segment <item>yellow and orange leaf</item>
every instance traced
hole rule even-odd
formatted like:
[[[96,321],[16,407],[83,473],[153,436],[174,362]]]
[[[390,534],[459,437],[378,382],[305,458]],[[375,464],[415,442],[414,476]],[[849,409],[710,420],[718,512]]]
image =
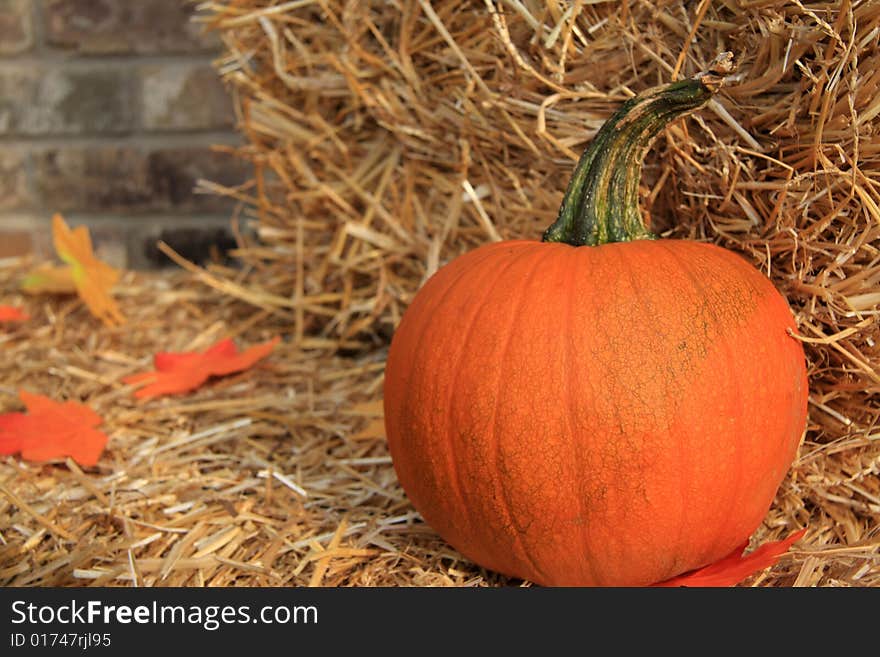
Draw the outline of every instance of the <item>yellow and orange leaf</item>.
[[[96,464],[108,440],[107,436],[96,429],[104,420],[88,406],[75,402],[57,402],[44,396],[21,391],[18,395],[27,408],[28,413],[11,413],[0,415],[0,454],[6,455],[20,453],[25,460],[44,461],[56,458],[70,457],[82,466],[92,466]]]
[[[31,271],[24,279],[21,284],[21,289],[25,292],[31,294],[74,294],[78,291],[73,278],[72,268],[68,266],[57,267],[52,265],[44,264]]]
[[[741,556],[747,545],[747,541],[728,556],[712,564],[654,585],[658,587],[721,587],[734,586],[751,575],[775,564],[782,555],[789,550],[792,544],[804,536],[806,528],[794,533],[784,540],[764,544],[748,555]]]
[[[124,378],[123,382],[130,384],[148,384],[135,392],[135,396],[142,399],[191,391],[199,387],[212,376],[221,376],[247,369],[270,354],[281,338],[277,336],[269,341],[239,352],[231,339],[222,340],[203,352],[161,352],[156,354],[154,358],[155,371],[136,374]]]
[[[120,278],[120,272],[95,257],[87,228],[84,225],[71,230],[59,214],[54,214],[52,227],[55,249],[61,260],[70,265],[73,280],[79,295],[93,314],[109,326],[121,325],[125,320],[115,301],[110,295],[110,290]]]
[[[0,322],[6,322],[25,321],[29,319],[29,316],[19,308],[12,306],[0,305]]]

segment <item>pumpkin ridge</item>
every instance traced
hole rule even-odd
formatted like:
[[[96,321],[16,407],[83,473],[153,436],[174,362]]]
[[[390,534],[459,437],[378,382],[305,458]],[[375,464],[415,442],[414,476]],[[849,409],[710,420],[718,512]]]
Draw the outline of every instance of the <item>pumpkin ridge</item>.
[[[627,273],[632,288],[640,300],[639,307],[646,326],[651,326],[655,310],[652,303],[639,294],[640,286],[633,272],[637,270],[632,257],[634,252],[630,249],[619,248],[615,249],[622,264],[620,270]],[[683,552],[686,519],[684,511],[687,507],[688,493],[684,484],[688,480],[688,476],[681,476],[678,481],[678,492],[681,503],[681,511],[678,524],[678,534],[676,538],[674,554],[677,556],[674,562],[670,564],[670,576],[676,575],[675,569],[679,568],[677,561],[681,560]],[[676,435],[679,472],[687,472],[688,467],[682,436]],[[660,415],[667,417],[666,430],[673,437],[672,425],[667,419],[675,413],[677,404],[666,397],[666,412]],[[660,243],[667,248],[667,242],[658,240],[651,243]],[[678,265],[678,259],[670,257],[674,262]],[[663,249],[668,252],[668,248]]]
[[[723,342],[725,351],[733,372],[731,377],[732,383],[731,390],[734,394],[734,430],[737,436],[745,435],[743,420],[745,407],[744,400],[744,385],[742,376],[743,368],[733,366],[736,361],[736,350],[732,342],[732,334],[723,334],[719,337]],[[731,469],[731,482],[728,486],[730,492],[730,500],[728,508],[738,508],[742,502],[741,495],[744,470],[744,447],[742,442],[737,442],[733,454],[733,463]],[[725,516],[726,522],[721,525],[722,530],[727,531],[734,525],[735,515],[728,512]]]
[[[452,290],[462,279],[471,274],[474,269],[478,269],[483,263],[493,257],[496,250],[496,246],[500,248],[501,245],[509,246],[510,245],[500,242],[486,245],[482,248],[482,253],[483,257],[478,259],[474,258],[474,263],[469,263],[469,267],[462,267],[461,271],[449,282],[441,294],[434,293],[432,301],[435,308],[439,307],[446,299]],[[423,328],[425,324],[429,323],[430,315],[429,315],[420,328]],[[479,251],[475,251],[470,254],[476,256]],[[425,281],[432,279],[433,275]],[[443,268],[441,265],[437,271]]]
[[[657,241],[678,263],[681,269],[692,283],[699,299],[710,299],[706,287],[690,267],[690,262],[676,253],[673,245],[668,242]],[[729,497],[723,504],[724,508],[738,508],[733,504],[739,500],[737,492],[741,490],[740,483],[742,479],[743,467],[743,457],[741,444],[737,443],[734,447],[734,463],[731,477],[736,486],[728,485]],[[731,367],[734,372],[732,378],[736,384],[730,387],[735,389],[735,429],[736,435],[743,435],[744,431],[742,427],[743,387],[740,368]],[[735,361],[734,350],[730,341],[732,335],[722,332],[718,336],[719,344],[726,354],[728,363],[732,365]],[[725,513],[719,527],[718,535],[723,536],[733,523],[736,518],[734,514]],[[718,327],[724,325],[713,304],[707,303],[706,307]],[[717,540],[710,548],[714,553],[718,546]]]
[[[493,245],[486,245],[483,257],[476,261],[470,268],[466,267],[462,267],[460,272],[448,283],[446,287],[436,300],[432,299],[432,312],[416,315],[422,322],[409,329],[419,338],[415,340],[416,346],[413,353],[413,361],[417,360],[415,357],[418,351],[418,347],[422,346],[424,342],[421,337],[426,327],[430,322],[434,311],[442,305],[450,293],[461,280],[470,274],[472,269],[482,264],[494,255],[494,250],[490,247]],[[410,384],[415,371],[411,369],[404,388],[405,396],[400,408],[407,408],[410,400],[407,394],[411,388]]]
[[[681,555],[686,553],[686,544],[684,534],[686,526],[685,510],[687,506],[688,491],[686,489],[685,482],[691,479],[689,461],[685,458],[686,454],[684,438],[679,432],[676,439],[677,440],[678,472],[682,473],[678,480],[678,486],[681,502],[682,513],[676,540],[675,553],[677,556],[677,562],[673,569],[678,570],[682,567],[678,564],[682,561]],[[679,261],[670,251],[665,242],[659,241],[657,242],[663,246],[663,251],[665,251],[669,260],[678,265]]]
[[[429,305],[431,312],[424,312],[416,317],[422,321],[410,329],[413,335],[412,340],[414,344],[412,352],[412,362],[421,362],[420,352],[431,347],[427,340],[423,339],[425,331],[429,325],[434,314],[447,299],[449,295],[463,279],[472,274],[472,267],[462,267],[447,285],[438,298]],[[412,392],[415,388],[412,384],[418,368],[412,367],[408,369],[408,375],[402,386],[402,402],[399,406],[403,418],[403,409],[410,407]],[[456,483],[453,492],[460,503],[464,506],[464,499],[460,479],[457,475],[458,470],[453,459],[451,450],[447,450],[446,464],[456,475],[454,479]],[[478,266],[494,256],[495,250],[490,245],[485,248],[484,256],[474,262]],[[466,513],[467,521],[471,525],[470,517]],[[461,350],[466,344],[463,340]]]
[[[458,343],[460,347],[456,354],[451,371],[457,371],[462,360],[466,355],[469,339],[474,329],[478,324],[478,319],[486,301],[495,292],[498,283],[518,261],[518,254],[514,253],[510,257],[509,262],[499,269],[492,278],[492,284],[485,287],[485,292],[479,303],[474,304],[475,310],[467,323],[467,328],[461,333],[461,337]],[[447,423],[446,429],[443,434],[447,457],[446,462],[452,476],[450,478],[454,483],[456,495],[464,508],[469,508],[464,497],[460,468],[452,457],[456,450],[454,440],[452,423]],[[457,406],[456,397],[459,387],[450,384],[446,408],[453,409]],[[464,513],[465,521],[469,527],[473,527],[473,519],[470,513]],[[465,277],[460,277],[456,281],[457,285]],[[472,269],[468,269],[466,273],[472,273]],[[427,343],[423,339],[420,343]]]
[[[579,440],[573,420],[573,391],[575,387],[572,382],[575,364],[573,344],[573,313],[575,284],[578,278],[579,251],[572,249],[570,257],[572,261],[570,268],[570,281],[566,306],[566,318],[563,324],[564,348],[565,360],[563,364],[566,386],[564,393],[567,407],[566,422],[569,428],[576,475],[579,483],[577,494],[582,525],[581,533],[583,548],[588,554],[581,554],[581,558],[585,561],[594,583],[602,585],[591,556],[593,552],[592,529],[588,521],[589,515],[586,508],[584,482],[588,480],[584,472],[585,459],[580,457],[584,444]],[[589,400],[595,399],[595,389],[589,374],[585,377],[590,389]],[[596,249],[590,252],[594,259],[599,256],[600,250]],[[594,402],[593,415],[597,415]]]
[[[678,254],[672,244],[660,241],[661,246],[678,264],[680,269],[691,283],[696,293],[697,298],[708,299],[705,286],[689,267],[689,261]],[[710,314],[716,325],[720,325],[720,319],[712,304],[705,303],[706,311]],[[732,514],[727,513],[723,517],[720,528],[727,528],[730,524]],[[741,469],[742,456],[739,449],[734,449],[735,457],[738,463],[736,469],[738,473]],[[730,344],[725,338],[723,348],[728,357],[728,362],[732,362]],[[742,394],[739,382],[737,382],[737,394],[740,398]],[[710,551],[714,553],[718,545],[717,540],[711,547]],[[724,508],[731,508],[729,500],[725,500]],[[724,535],[719,530],[718,535]],[[739,424],[739,417],[735,419]],[[700,568],[707,564],[700,564]]]
[[[619,275],[619,280],[622,281],[628,270],[622,253],[623,249],[618,248],[612,243],[592,248],[603,250],[606,255],[614,254],[617,261],[617,266],[615,270]],[[619,429],[619,437],[629,443],[627,447],[630,453],[635,453],[632,437],[627,435],[623,413],[620,405],[615,403],[610,410]],[[633,480],[642,476],[641,467],[630,468],[627,473],[618,463],[615,478],[620,490],[625,490],[627,486],[626,479]],[[626,551],[626,539],[620,537],[617,532],[607,532],[603,539],[607,545],[612,544],[612,551],[620,554]],[[605,380],[599,386],[599,394],[609,394],[608,387],[609,383],[624,389],[624,382],[615,377],[611,377],[604,373]],[[611,342],[605,342],[602,347],[607,351],[615,351]],[[595,394],[596,388],[591,379],[591,391],[594,399],[600,398]],[[630,286],[636,294],[638,289],[630,276]],[[615,572],[612,576],[616,577],[620,574]],[[602,579],[606,578],[603,574]]]
[[[680,257],[668,241],[658,239],[657,243],[672,261],[676,264],[678,269],[684,274],[686,279],[690,281],[697,293],[699,298],[705,298],[704,294],[699,294],[698,281],[691,271],[685,264],[685,259]],[[677,437],[677,445],[681,472],[690,472],[688,460],[684,458],[686,453],[684,436],[679,433]],[[684,540],[684,533],[687,522],[681,522],[679,528],[678,544],[675,552],[681,562],[681,555],[688,553],[687,546]],[[687,508],[687,497],[688,493],[684,488],[684,483],[691,479],[692,475],[681,476],[679,480],[682,495],[683,509]],[[672,577],[692,569],[690,566],[682,572],[677,564],[674,572],[667,573]]]
[[[510,500],[504,485],[500,485],[500,457],[501,453],[497,422],[501,387],[506,378],[504,375],[506,366],[509,362],[508,355],[513,338],[515,325],[518,313],[521,309],[524,302],[528,285],[540,270],[542,265],[552,256],[556,257],[556,249],[542,249],[539,255],[533,255],[535,261],[531,264],[531,269],[520,285],[517,302],[512,313],[512,321],[508,328],[507,337],[501,351],[498,380],[495,385],[496,392],[492,415],[489,422],[490,432],[492,439],[495,463],[495,467],[489,469],[495,490],[499,492],[499,500],[512,530],[512,534],[515,544],[519,546],[531,570],[536,573],[545,581],[550,581],[543,570],[532,557],[524,542],[519,528],[514,521],[514,515],[510,506]]]

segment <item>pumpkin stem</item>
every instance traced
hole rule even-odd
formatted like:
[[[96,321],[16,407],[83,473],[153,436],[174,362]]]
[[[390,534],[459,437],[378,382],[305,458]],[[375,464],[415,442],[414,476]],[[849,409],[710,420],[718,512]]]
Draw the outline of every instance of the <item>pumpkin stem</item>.
[[[656,238],[645,226],[638,208],[638,186],[643,158],[655,139],[670,122],[697,109],[707,103],[722,86],[724,77],[733,71],[733,54],[727,51],[716,57],[709,69],[691,78],[650,89],[629,100],[603,125],[579,160],[565,195],[556,221],[543,234],[543,242],[563,242],[576,246]]]

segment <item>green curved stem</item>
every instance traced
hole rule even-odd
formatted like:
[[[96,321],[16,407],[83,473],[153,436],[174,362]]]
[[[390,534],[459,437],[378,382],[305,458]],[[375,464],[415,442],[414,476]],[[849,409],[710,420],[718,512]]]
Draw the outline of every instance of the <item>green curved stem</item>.
[[[638,187],[643,159],[655,139],[670,122],[699,108],[709,101],[722,86],[724,76],[733,71],[732,52],[718,55],[708,71],[701,72],[692,78],[653,88],[629,100],[604,124],[579,160],[565,195],[556,221],[544,232],[542,242],[563,242],[574,246],[591,245],[654,238],[643,222],[638,206]]]

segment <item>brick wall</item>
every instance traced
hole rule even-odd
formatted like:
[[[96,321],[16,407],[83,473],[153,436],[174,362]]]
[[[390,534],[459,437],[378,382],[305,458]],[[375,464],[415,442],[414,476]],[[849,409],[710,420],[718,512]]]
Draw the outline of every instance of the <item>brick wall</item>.
[[[228,185],[239,184],[249,176],[244,164],[221,149],[238,143],[232,101],[210,64],[219,51],[219,43],[192,20],[193,4],[184,0],[0,0],[0,258],[32,251],[44,256],[52,252],[48,228],[52,213],[61,212],[72,225],[88,224],[100,255],[118,266],[145,268],[166,261],[154,248],[159,236],[196,258],[214,242],[229,246],[228,227],[232,207],[227,199],[193,192],[200,177]]]

